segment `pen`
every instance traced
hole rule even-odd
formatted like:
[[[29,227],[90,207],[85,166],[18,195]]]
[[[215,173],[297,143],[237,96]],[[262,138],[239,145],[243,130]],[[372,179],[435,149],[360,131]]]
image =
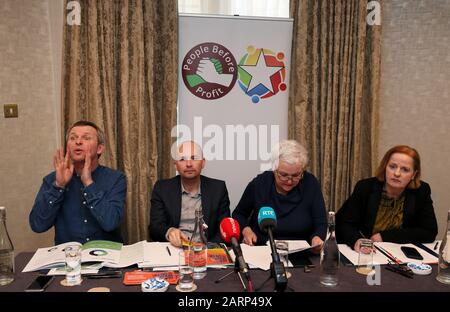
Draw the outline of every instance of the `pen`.
[[[380,246],[376,246],[374,243],[375,248],[378,250],[387,257],[393,261],[398,264],[400,264],[403,262],[399,260],[399,259],[394,256],[389,252]]]
[[[170,256],[171,256],[171,252],[169,247],[167,246],[166,245],[166,249],[169,255]]]
[[[93,279],[108,278],[121,278],[122,276],[122,272],[120,271],[109,271],[105,272],[102,272],[90,274],[83,274],[82,276],[89,279]]]
[[[436,242],[436,243],[433,249],[436,250],[437,250],[437,248],[439,244],[439,242]]]

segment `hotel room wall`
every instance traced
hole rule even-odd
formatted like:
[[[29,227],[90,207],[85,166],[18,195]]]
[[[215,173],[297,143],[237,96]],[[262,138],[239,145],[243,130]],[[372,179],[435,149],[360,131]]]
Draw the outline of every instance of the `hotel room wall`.
[[[448,210],[450,210],[450,168],[449,164],[450,156],[450,42],[450,0],[398,1],[384,1],[382,20],[382,51],[379,160],[390,147],[399,144],[406,144],[417,148],[421,156],[423,180],[430,184],[439,227],[438,239],[442,239],[446,224]]]
[[[53,244],[53,229],[44,234],[32,233],[28,223],[28,216],[43,177],[52,170],[52,156],[59,142],[59,94],[60,84],[55,82],[60,79],[61,65],[62,19],[63,1],[57,0],[1,0],[0,5],[0,69],[0,103],[2,107],[2,115],[0,119],[0,145],[2,149],[0,156],[0,205],[7,207],[7,226],[16,251],[33,250],[40,246],[48,246]],[[3,106],[7,103],[18,103],[19,118],[3,118]]]

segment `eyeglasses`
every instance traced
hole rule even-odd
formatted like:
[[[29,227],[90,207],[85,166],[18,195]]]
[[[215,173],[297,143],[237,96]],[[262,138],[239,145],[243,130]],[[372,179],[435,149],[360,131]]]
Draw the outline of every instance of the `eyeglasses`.
[[[281,172],[280,172],[277,170],[275,171],[279,179],[283,182],[287,182],[290,180],[293,182],[297,182],[301,180],[303,177],[304,173],[303,171],[297,174],[293,175],[289,175],[285,173]]]
[[[189,157],[183,156],[181,156],[176,159],[178,161],[185,161],[189,160],[196,161],[203,160],[203,157],[198,155],[193,155]]]

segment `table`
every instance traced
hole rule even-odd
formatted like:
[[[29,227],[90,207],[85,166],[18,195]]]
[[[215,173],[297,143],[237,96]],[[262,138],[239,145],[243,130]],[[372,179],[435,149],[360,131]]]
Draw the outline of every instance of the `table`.
[[[433,271],[431,275],[424,276],[416,275],[411,280],[396,273],[387,270],[382,266],[380,270],[380,285],[368,285],[366,276],[356,273],[354,266],[341,266],[339,272],[339,285],[333,288],[325,287],[319,283],[319,257],[314,255],[311,259],[315,266],[310,273],[305,273],[303,268],[288,268],[292,275],[287,284],[296,292],[403,292],[450,292],[450,285],[442,284],[435,279],[437,272],[437,266],[433,265]],[[127,286],[122,284],[122,279],[118,278],[110,279],[84,279],[80,286],[66,287],[59,285],[64,276],[57,276],[52,284],[47,288],[46,292],[84,292],[94,287],[108,287],[113,292],[140,292],[140,286]],[[236,274],[232,274],[219,283],[214,282],[232,269],[213,270],[208,269],[207,277],[196,282],[198,287],[198,292],[242,292],[243,288]],[[0,292],[22,292],[38,273],[34,272],[25,273],[21,272],[32,256],[33,252],[19,253],[15,259],[16,274],[14,283],[0,287]],[[270,275],[270,271],[250,270],[254,288],[260,286]],[[269,293],[274,287],[273,282],[269,281],[261,290]],[[176,292],[175,287],[171,285],[168,292]]]

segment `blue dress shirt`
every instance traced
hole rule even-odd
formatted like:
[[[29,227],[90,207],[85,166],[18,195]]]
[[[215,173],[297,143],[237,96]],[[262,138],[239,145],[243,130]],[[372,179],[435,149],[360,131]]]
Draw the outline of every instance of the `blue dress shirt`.
[[[80,177],[74,172],[70,181],[64,188],[60,188],[55,185],[55,172],[49,173],[44,179],[29,217],[30,226],[34,232],[42,233],[55,226],[55,245],[71,241],[83,243],[93,240],[108,240],[121,242],[120,227],[123,215],[126,192],[126,178],[121,172],[99,165],[92,173],[93,183],[86,187],[82,183]]]

